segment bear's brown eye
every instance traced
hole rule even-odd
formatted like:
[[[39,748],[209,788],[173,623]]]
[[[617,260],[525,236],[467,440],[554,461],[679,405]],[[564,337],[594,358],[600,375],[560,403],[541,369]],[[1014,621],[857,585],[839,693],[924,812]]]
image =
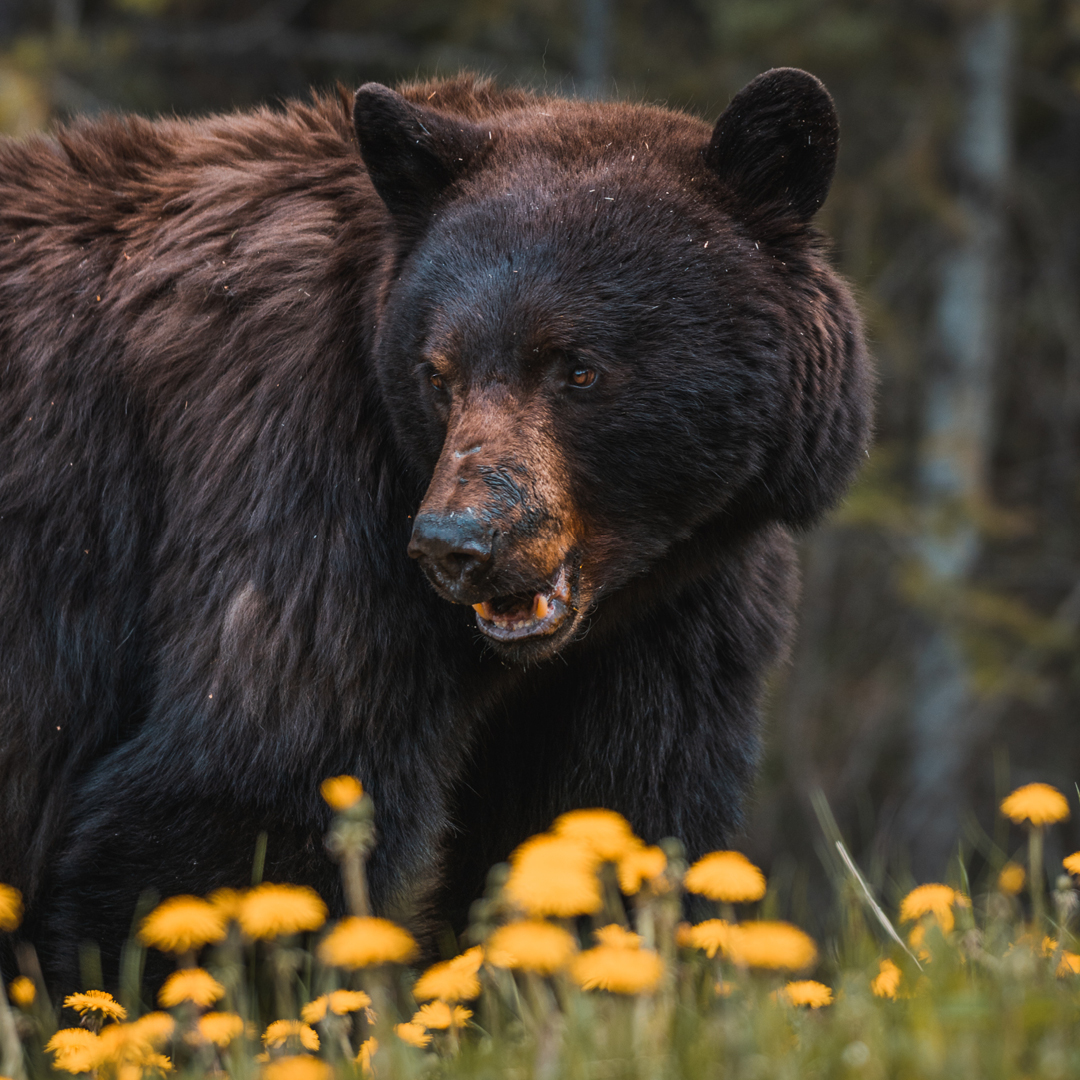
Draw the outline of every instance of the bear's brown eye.
[[[443,377],[439,373],[435,372],[430,374],[428,380],[431,386],[436,389],[442,391],[445,387],[445,383]]]
[[[572,370],[570,376],[570,381],[573,386],[580,388],[586,388],[592,385],[596,380],[597,376],[595,370],[584,367],[577,367]]]

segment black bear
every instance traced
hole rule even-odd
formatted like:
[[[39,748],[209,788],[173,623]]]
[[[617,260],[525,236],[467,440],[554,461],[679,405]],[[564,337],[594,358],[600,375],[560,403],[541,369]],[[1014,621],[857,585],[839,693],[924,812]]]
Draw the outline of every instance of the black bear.
[[[258,834],[267,832],[266,878],[310,883],[340,908],[337,874],[321,843],[329,821],[317,787],[327,775],[356,773],[375,797],[379,840],[369,874],[377,909],[427,911],[459,928],[489,866],[565,809],[603,805],[623,812],[648,841],[675,834],[693,856],[729,842],[758,753],[760,684],[790,631],[795,584],[789,528],[804,528],[841,495],[868,440],[869,373],[858,314],[810,222],[832,181],[839,132],[831,97],[812,75],[780,68],[759,76],[736,96],[713,128],[669,109],[538,97],[465,77],[391,90],[376,84],[275,110],[189,121],[102,117],[0,149],[0,879],[24,890],[29,934],[58,980],[73,980],[79,942],[96,939],[113,971],[141,892],[199,893],[248,881]]]

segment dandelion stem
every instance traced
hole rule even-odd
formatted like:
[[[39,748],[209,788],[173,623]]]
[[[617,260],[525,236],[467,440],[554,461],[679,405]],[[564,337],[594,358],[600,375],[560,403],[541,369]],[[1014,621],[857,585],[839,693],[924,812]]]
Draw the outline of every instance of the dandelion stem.
[[[336,814],[330,831],[326,839],[327,849],[340,865],[346,901],[352,914],[358,917],[370,917],[371,911],[365,873],[365,861],[376,840],[374,825],[374,808],[371,796],[365,795]]]
[[[601,868],[600,874],[603,902],[602,912],[607,923],[613,923],[627,928],[629,924],[619,888],[616,865],[611,862],[605,862]]]
[[[44,976],[35,949],[28,943],[23,943],[15,947],[15,953],[20,971],[35,984],[37,990],[35,1001],[46,1030],[55,1031],[57,1027],[56,1017],[46,987]]]
[[[1031,824],[1029,828],[1029,839],[1028,843],[1030,892],[1032,900],[1033,921],[1037,931],[1043,926],[1045,909],[1043,854],[1043,828]]]
[[[268,838],[268,833],[262,830],[258,835],[253,859],[251,880],[253,888],[262,882],[264,872]]]
[[[366,852],[357,847],[350,846],[343,851],[341,862],[342,876],[348,905],[351,913],[359,917],[369,917],[371,912],[364,870],[364,857]]]
[[[2,986],[0,986],[0,1050],[0,1072],[13,1080],[24,1080],[25,1073],[22,1046],[7,998]]]
[[[293,984],[298,964],[295,950],[284,947],[276,939],[267,942],[269,965],[273,975],[277,1016],[284,1018],[295,1016],[293,1001]]]
[[[346,1033],[346,1029],[342,1026],[339,1030],[338,1039],[338,1045],[343,1058],[347,1062],[351,1062],[355,1055],[353,1049]]]

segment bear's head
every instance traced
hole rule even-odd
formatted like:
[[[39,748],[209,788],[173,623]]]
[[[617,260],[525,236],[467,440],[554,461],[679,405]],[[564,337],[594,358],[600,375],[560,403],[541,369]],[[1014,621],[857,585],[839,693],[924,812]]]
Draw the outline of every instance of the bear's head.
[[[649,107],[518,98],[514,107],[443,111],[370,83],[357,92],[354,114],[361,154],[399,240],[382,299],[375,348],[379,382],[402,450],[428,486],[416,513],[409,549],[442,597],[475,607],[478,628],[507,656],[530,661],[552,654],[582,631],[604,597],[674,566],[708,565],[699,555],[773,521],[803,527],[834,501],[846,484],[867,438],[869,390],[860,322],[847,288],[829,267],[810,220],[827,195],[835,164],[838,128],[831,98],[816,78],[794,69],[776,69],[757,78],[736,96],[712,130],[688,116]]]

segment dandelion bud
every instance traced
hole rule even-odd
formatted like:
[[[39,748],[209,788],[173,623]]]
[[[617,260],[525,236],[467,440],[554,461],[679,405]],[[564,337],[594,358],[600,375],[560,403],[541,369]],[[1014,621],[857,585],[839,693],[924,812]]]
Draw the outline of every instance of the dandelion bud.
[[[0,931],[13,931],[18,927],[22,919],[23,909],[22,894],[17,888],[0,883]]]
[[[22,1008],[29,1008],[34,1002],[36,995],[36,986],[28,977],[20,976],[11,982],[8,988],[9,998],[13,1003]]]
[[[363,788],[360,782],[356,777],[349,775],[342,775],[325,779],[320,786],[320,791],[325,801],[336,811],[340,813],[348,810],[360,802],[363,796]]]

